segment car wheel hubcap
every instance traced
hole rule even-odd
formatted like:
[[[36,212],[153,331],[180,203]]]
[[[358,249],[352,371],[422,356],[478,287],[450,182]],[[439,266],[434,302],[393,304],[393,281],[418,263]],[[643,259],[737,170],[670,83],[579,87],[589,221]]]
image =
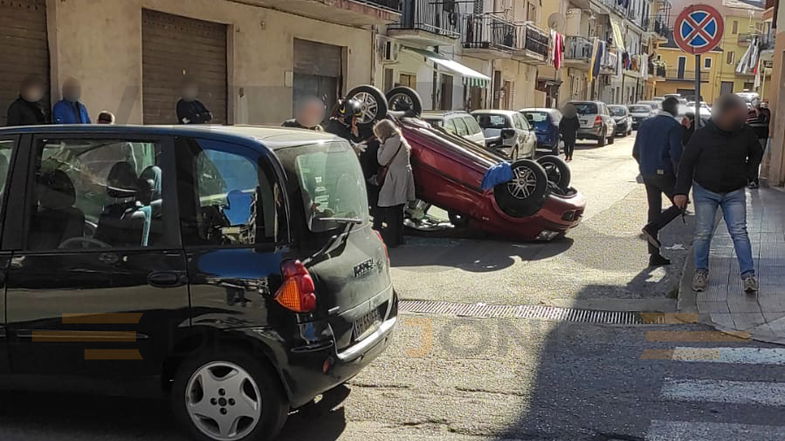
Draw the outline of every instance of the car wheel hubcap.
[[[212,439],[222,441],[240,439],[255,429],[261,418],[262,410],[261,395],[257,384],[247,371],[231,362],[212,362],[203,366],[194,373],[188,382],[185,395],[186,409],[191,420],[200,431]]]
[[[378,104],[376,100],[372,94],[365,92],[361,92],[356,94],[354,98],[356,100],[360,103],[362,115],[359,121],[362,123],[368,123],[372,121],[376,118],[378,110]]]
[[[514,171],[514,178],[507,186],[511,195],[517,199],[527,199],[533,194],[536,189],[537,183],[537,179],[533,171],[527,168],[516,168]]]
[[[414,110],[414,103],[412,99],[408,95],[401,93],[392,96],[389,102],[392,109],[396,111]]]

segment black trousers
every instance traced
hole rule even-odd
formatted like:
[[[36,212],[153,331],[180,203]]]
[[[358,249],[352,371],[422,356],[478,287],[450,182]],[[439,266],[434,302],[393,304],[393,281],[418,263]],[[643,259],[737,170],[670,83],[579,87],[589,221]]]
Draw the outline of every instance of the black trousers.
[[[405,204],[386,207],[380,207],[386,227],[381,230],[382,236],[385,243],[388,247],[395,247],[404,243],[404,212]]]
[[[573,155],[576,143],[576,139],[565,138],[563,139],[564,143],[564,147],[565,157],[572,157]]]
[[[673,174],[665,174],[663,175],[644,175],[643,180],[646,188],[648,203],[648,223],[647,227],[652,234],[657,238],[658,232],[666,226],[681,214],[681,210],[674,205],[662,212],[663,194],[672,201],[674,194],[674,190],[676,179]],[[659,251],[649,243],[649,253],[654,254]]]

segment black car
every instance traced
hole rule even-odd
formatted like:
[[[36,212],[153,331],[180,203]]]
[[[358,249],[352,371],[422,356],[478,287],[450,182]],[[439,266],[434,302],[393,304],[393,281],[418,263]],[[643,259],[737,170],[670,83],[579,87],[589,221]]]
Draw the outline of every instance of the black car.
[[[93,126],[6,128],[0,131],[0,183],[2,190],[0,266],[4,283],[0,305],[0,376],[3,386],[19,389],[59,389],[139,396],[169,396],[177,418],[194,438],[205,440],[253,440],[274,438],[290,411],[352,378],[388,346],[397,318],[397,298],[391,284],[386,248],[369,223],[364,179],[354,151],[348,143],[328,134],[287,129],[224,127],[205,128]]]
[[[634,122],[626,106],[620,105],[609,105],[608,108],[616,124],[615,132],[616,136],[624,137],[632,134]]]

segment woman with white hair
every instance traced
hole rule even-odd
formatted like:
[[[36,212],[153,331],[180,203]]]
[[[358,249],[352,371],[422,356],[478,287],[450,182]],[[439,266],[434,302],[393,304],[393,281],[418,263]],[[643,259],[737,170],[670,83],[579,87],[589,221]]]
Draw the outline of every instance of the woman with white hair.
[[[383,234],[385,242],[389,247],[395,247],[404,243],[403,235],[404,207],[410,201],[415,200],[415,187],[410,159],[411,148],[393,122],[389,120],[383,120],[374,125],[374,133],[379,140],[381,145],[376,155],[381,169],[377,175],[377,181],[381,187],[378,202],[378,206],[386,224]]]

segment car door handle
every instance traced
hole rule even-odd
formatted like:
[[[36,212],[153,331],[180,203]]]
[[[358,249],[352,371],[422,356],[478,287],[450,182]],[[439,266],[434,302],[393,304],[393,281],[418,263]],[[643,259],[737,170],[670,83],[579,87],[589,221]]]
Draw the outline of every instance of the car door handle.
[[[148,275],[148,282],[151,286],[158,287],[173,287],[180,286],[185,284],[185,277],[177,272],[154,272]]]

